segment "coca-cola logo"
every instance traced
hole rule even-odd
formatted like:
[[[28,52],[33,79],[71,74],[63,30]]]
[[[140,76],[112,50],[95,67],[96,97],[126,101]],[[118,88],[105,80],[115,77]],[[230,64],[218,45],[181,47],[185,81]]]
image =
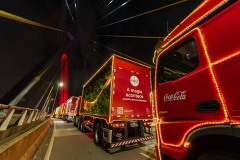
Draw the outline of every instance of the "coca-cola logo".
[[[138,77],[137,77],[133,75],[132,77],[131,75],[130,82],[134,87],[137,87],[139,85],[139,81]]]
[[[176,93],[172,94],[165,94],[164,97],[164,102],[171,101],[176,101],[185,100],[186,98],[186,90],[182,91],[177,91]]]

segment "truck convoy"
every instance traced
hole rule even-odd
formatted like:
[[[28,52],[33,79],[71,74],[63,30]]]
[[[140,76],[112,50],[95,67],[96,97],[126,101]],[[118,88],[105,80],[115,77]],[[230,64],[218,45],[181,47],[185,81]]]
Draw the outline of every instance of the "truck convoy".
[[[205,0],[183,21],[166,37],[157,51],[155,78],[155,99],[157,118],[158,120],[156,125],[157,139],[156,148],[158,159],[183,160],[213,160],[217,159],[226,160],[240,160],[240,93],[240,76],[239,72],[240,68],[240,22],[238,17],[240,14],[240,0]]]
[[[150,129],[150,124],[152,121],[152,107],[150,93],[151,95],[151,68],[147,66],[122,57],[115,55],[113,55],[86,83],[83,87],[81,104],[78,116],[74,117],[74,122],[78,127],[80,131],[84,132],[89,131],[94,133],[94,142],[97,146],[101,146],[103,149],[116,147],[148,140],[153,139],[154,137]]]

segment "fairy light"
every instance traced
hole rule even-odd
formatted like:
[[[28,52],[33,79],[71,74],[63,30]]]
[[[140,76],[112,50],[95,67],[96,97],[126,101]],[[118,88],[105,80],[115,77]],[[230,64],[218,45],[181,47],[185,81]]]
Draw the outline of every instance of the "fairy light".
[[[164,51],[168,49],[173,46],[184,38],[188,36],[194,32],[194,31],[198,31],[198,33],[200,36],[201,41],[203,46],[205,56],[206,56],[208,62],[209,68],[212,78],[214,84],[219,98],[223,107],[224,117],[225,118],[221,121],[215,122],[217,121],[207,122],[201,123],[193,126],[187,130],[178,144],[167,143],[163,140],[160,127],[157,131],[158,138],[160,138],[160,143],[158,139],[157,141],[157,145],[161,144],[170,146],[175,147],[179,147],[183,146],[187,136],[188,136],[191,131],[195,129],[203,126],[210,125],[222,124],[228,122],[229,122],[228,117],[227,111],[227,107],[218,82],[215,74],[213,68],[213,64],[215,63],[211,63],[211,61],[203,35],[201,32],[202,31],[198,28],[196,28],[190,31],[184,36],[177,41],[173,43],[165,49],[164,50]],[[218,62],[218,63],[222,62],[228,58],[231,58],[239,54],[240,54],[239,52],[222,59],[216,62]],[[163,123],[161,119],[160,120],[158,124],[157,122],[157,128]],[[158,106],[157,101],[157,93],[155,93],[156,106]],[[157,89],[156,86],[157,81],[156,80],[156,75],[155,78],[155,89]],[[156,107],[156,110],[158,114],[158,107]],[[157,113],[157,117],[159,120],[159,117]],[[160,154],[160,150],[159,148],[159,152]],[[158,58],[160,57],[159,55]]]
[[[227,111],[227,107],[223,96],[219,85],[215,74],[213,68],[213,63],[211,63],[211,61],[210,57],[208,53],[207,47],[203,36],[200,29],[199,28],[195,28],[188,33],[179,40],[174,43],[170,46],[169,46],[164,50],[166,50],[173,45],[187,36],[193,32],[197,30],[200,36],[201,41],[203,46],[205,56],[206,56],[208,62],[209,68],[212,78],[214,84],[219,98],[223,107],[224,116],[225,116],[223,120],[222,121],[218,121],[206,122],[195,125],[188,129],[183,136],[179,143],[175,144],[169,143],[164,142],[163,137],[162,139],[161,128],[160,131],[156,133],[159,135],[157,136],[161,138],[160,139],[161,144],[170,146],[175,147],[179,147],[183,146],[185,141],[188,138],[186,138],[192,130],[196,130],[195,129],[203,126],[210,125],[222,124],[228,122],[229,122],[228,117]],[[163,123],[160,119],[159,126]],[[156,80],[156,76],[155,79],[155,83],[157,83]],[[237,54],[238,53],[234,54],[236,56]],[[160,144],[159,141],[158,144]],[[156,84],[155,87],[157,86]],[[156,108],[158,108],[157,106]],[[157,104],[157,101],[156,102]]]
[[[130,63],[136,64],[142,66],[143,66],[149,69],[149,77],[151,77],[151,73],[150,71],[151,67],[147,65],[140,63],[136,61],[131,60],[114,54],[111,58],[112,58],[112,72],[111,70],[112,75],[110,76],[114,77],[114,69],[115,59],[118,59],[126,61]],[[112,103],[113,99],[112,101],[113,98],[112,97],[110,99],[109,115],[109,122],[112,123],[116,121],[119,121],[119,120],[112,120],[112,107],[113,101]],[[114,90],[114,81],[111,81],[111,97],[113,94]],[[133,120],[144,120],[141,118],[136,118],[134,119],[130,119]],[[150,87],[152,86],[151,79],[150,81]],[[124,119],[120,119],[120,122],[121,121],[125,119],[123,118]],[[152,91],[152,88],[151,89]]]
[[[155,110],[157,121],[155,126],[156,128],[156,144],[157,152],[156,150],[158,157],[161,159],[159,160],[163,159],[161,157],[160,145],[161,143],[160,139],[161,141],[160,124],[161,124],[160,121],[161,121],[159,117],[158,105],[157,96],[157,77],[156,79],[157,75],[156,77],[158,71],[157,66],[156,67],[155,74],[154,78],[155,76],[154,87],[154,96],[155,106]],[[156,61],[157,63],[158,62],[158,60],[160,56],[158,56],[156,60]],[[156,65],[158,64],[156,63]]]
[[[185,38],[191,34],[198,29],[195,28],[191,30],[183,36],[177,40],[173,42],[173,43],[162,50],[162,52],[158,55],[157,62],[159,58],[165,51],[174,46],[179,42],[183,40]],[[155,79],[156,81],[156,77],[155,75]]]
[[[230,0],[225,0],[215,6],[207,12],[202,16],[196,20],[188,26],[185,28],[170,40],[165,44],[163,45],[163,49],[164,48],[168,45],[174,40],[178,38],[177,37],[181,36],[184,33],[190,29],[199,22],[204,19],[209,15],[215,11],[229,1]],[[193,14],[198,10],[204,6],[208,1],[205,1],[203,5],[202,5],[194,11],[193,11],[192,15]],[[169,39],[170,36],[168,36],[164,39],[166,40]],[[174,29],[175,31],[179,26],[179,25]],[[172,30],[171,34],[173,32]]]
[[[240,54],[240,51],[235,52],[237,53],[230,54],[230,55],[223,58],[217,61],[212,63],[214,65],[216,65],[230,59]]]
[[[194,14],[206,4],[209,0],[207,0],[202,3],[190,14],[178,25],[168,34],[171,35],[179,26],[179,25],[184,23],[188,18]],[[166,36],[164,40],[165,41],[170,37],[168,36]]]
[[[111,61],[112,57],[112,55],[98,70],[97,71],[84,85],[82,86],[85,87],[98,73]]]
[[[184,148],[189,148],[190,146],[190,142],[185,142],[184,144]]]
[[[210,58],[207,48],[204,37],[200,29],[198,27],[197,29],[201,39],[204,50],[205,55],[208,61],[209,67],[212,77],[213,81],[215,84],[216,89],[218,93],[218,95],[220,99],[223,106],[223,110],[224,112],[225,118],[224,122],[228,122],[228,117],[227,108],[224,98],[223,93],[221,91],[219,84],[217,80],[216,75],[213,68],[213,65]]]
[[[95,99],[96,100],[94,100],[90,102],[85,100],[87,102],[85,103],[95,104],[102,93],[105,88],[110,84],[111,80],[111,74],[109,78],[107,81],[106,81],[102,89],[99,93]]]
[[[113,97],[114,92],[113,94],[114,90],[114,81],[115,80],[111,81],[111,91],[110,89],[111,93],[110,101],[109,112],[109,122],[112,122],[112,107],[113,101],[112,103]],[[114,75],[114,67],[115,55],[112,56],[111,73],[113,77]]]
[[[157,58],[157,61],[162,54],[171,47],[173,46],[184,38],[185,38],[197,30],[197,31],[200,36],[200,37],[204,51],[205,56],[206,56],[211,76],[218,96],[220,100],[223,107],[224,119],[220,121],[205,122],[203,123],[197,124],[188,129],[183,136],[179,143],[175,144],[164,142],[161,132],[160,126],[164,122],[159,118],[159,114],[158,107],[155,108],[157,115],[157,121],[156,126],[157,130],[157,151],[159,155],[161,155],[160,148],[160,144],[175,147],[189,147],[190,143],[186,141],[187,137],[188,137],[190,132],[199,128],[203,126],[210,125],[223,124],[229,122],[228,118],[227,107],[224,97],[219,84],[217,80],[216,75],[213,68],[213,65],[215,65],[225,61],[236,56],[240,54],[240,51],[237,52],[221,59],[213,63],[211,61],[207,48],[204,37],[200,29],[199,28],[189,29],[191,28],[196,24],[202,20],[215,11],[220,7],[226,3],[229,1],[225,0],[218,4],[209,11],[192,23],[187,27],[180,32],[178,34],[165,44],[164,44],[162,48],[164,48],[160,53]],[[158,106],[157,102],[157,76],[155,76],[155,93],[154,95],[156,106]],[[207,1],[206,1],[196,9],[192,14],[187,17],[184,21],[207,3]],[[180,38],[178,39],[177,38],[184,34],[184,33],[189,30],[190,30],[190,31]],[[171,35],[173,31],[177,29],[177,27],[170,33]],[[157,70],[155,70],[155,75],[157,75]],[[166,38],[170,38],[166,36],[165,40],[166,42]],[[176,39],[178,40],[174,41]]]

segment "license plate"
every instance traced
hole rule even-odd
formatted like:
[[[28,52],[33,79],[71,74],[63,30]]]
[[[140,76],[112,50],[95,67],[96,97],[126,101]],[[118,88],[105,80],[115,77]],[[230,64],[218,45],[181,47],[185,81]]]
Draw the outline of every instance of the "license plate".
[[[132,127],[138,127],[138,123],[136,122],[131,122],[130,125]]]

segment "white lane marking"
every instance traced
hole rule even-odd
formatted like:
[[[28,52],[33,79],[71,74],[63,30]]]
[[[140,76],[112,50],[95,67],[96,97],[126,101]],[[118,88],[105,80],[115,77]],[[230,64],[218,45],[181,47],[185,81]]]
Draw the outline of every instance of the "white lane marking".
[[[140,153],[141,155],[151,160],[155,160],[157,159],[153,158],[150,156],[144,153]]]
[[[49,160],[52,148],[54,139],[55,132],[56,126],[56,122],[55,124],[54,120],[52,120],[54,124],[54,126],[52,136],[47,150],[44,160]]]

